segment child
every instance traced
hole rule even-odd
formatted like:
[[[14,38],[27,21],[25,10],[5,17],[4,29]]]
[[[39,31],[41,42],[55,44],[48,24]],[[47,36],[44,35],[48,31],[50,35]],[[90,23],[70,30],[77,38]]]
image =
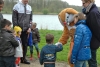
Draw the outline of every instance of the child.
[[[54,39],[54,36],[51,34],[47,34],[46,37],[46,43],[47,43],[42,49],[40,55],[40,63],[42,66],[44,62],[44,67],[55,67],[56,55],[56,53],[63,50],[62,44],[58,43],[58,45],[54,45],[53,43]]]
[[[4,19],[2,20],[1,21],[1,25],[0,38],[0,67],[15,67],[15,56],[14,58],[15,52],[15,48],[18,47],[19,44],[18,43],[11,31],[11,22],[9,20],[5,19]]]
[[[15,33],[14,31],[16,38],[16,39],[19,43],[19,46],[17,47],[15,52],[16,52],[15,56],[16,58],[16,62],[15,60],[16,67],[19,67],[20,59],[20,57],[23,57],[22,49],[21,38],[20,37],[22,30],[19,26],[15,26],[14,29]]]
[[[38,42],[40,42],[40,37],[39,32],[37,27],[36,29],[37,24],[35,23],[34,23],[30,26],[32,26],[31,30],[32,34],[33,45],[35,46],[37,53],[38,59],[40,56],[40,54],[38,46]],[[30,46],[30,60],[33,60],[33,46]]]
[[[92,35],[90,30],[86,24],[85,18],[84,14],[80,13],[79,13],[75,15],[74,18],[74,22],[76,26],[76,29],[74,37],[74,45],[72,51],[71,59],[71,63],[74,64],[74,67],[86,67],[86,61],[90,59],[91,57],[90,43],[91,37]]]

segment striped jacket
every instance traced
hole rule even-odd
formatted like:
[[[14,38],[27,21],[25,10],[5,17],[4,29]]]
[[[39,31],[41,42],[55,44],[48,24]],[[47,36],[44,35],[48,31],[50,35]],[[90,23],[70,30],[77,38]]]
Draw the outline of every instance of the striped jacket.
[[[21,2],[19,2],[16,4],[15,5],[13,8],[13,12],[12,17],[13,27],[16,26],[20,26],[24,32],[25,31],[30,27],[30,22],[32,22],[32,9],[30,5],[26,4],[26,6]],[[24,7],[26,7],[26,11],[25,8]]]

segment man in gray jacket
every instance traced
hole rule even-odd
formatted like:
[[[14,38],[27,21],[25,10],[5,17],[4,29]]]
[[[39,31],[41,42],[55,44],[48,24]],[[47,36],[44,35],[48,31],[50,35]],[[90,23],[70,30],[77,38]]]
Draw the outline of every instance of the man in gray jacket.
[[[23,57],[21,58],[21,62],[26,64],[30,64],[31,63],[27,61],[25,57],[27,52],[27,39],[28,33],[29,33],[31,29],[30,30],[30,25],[32,21],[32,9],[30,5],[28,5],[28,0],[21,0],[23,1],[19,2],[16,4],[15,5],[13,8],[13,12],[12,17],[13,27],[16,26],[18,26],[22,28],[22,32],[21,37],[23,49]]]

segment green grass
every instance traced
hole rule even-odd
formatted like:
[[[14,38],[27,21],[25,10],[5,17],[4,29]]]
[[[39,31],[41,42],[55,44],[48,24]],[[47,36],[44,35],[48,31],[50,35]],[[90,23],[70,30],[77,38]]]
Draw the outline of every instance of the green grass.
[[[41,50],[42,47],[46,44],[45,39],[45,35],[49,33],[53,34],[55,38],[54,41],[54,43],[57,43],[59,39],[62,34],[62,31],[60,30],[41,30],[43,29],[39,30],[40,34],[41,40],[39,44],[39,49]],[[67,62],[67,57],[69,49],[69,40],[68,43],[63,46],[63,51],[57,53],[57,61],[62,61]],[[97,59],[99,66],[100,64],[100,47],[97,52]],[[34,49],[34,57],[37,58],[37,56],[35,48]],[[29,56],[30,55],[29,48],[28,49],[27,55]]]

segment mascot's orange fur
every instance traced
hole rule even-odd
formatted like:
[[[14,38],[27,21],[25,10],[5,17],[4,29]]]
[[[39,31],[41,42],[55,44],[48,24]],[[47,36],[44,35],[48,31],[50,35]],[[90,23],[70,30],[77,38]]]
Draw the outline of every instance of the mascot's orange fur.
[[[64,28],[63,33],[58,42],[62,43],[63,45],[67,43],[67,42],[70,37],[70,49],[68,55],[68,62],[70,66],[70,67],[74,67],[74,65],[70,63],[70,58],[72,51],[73,46],[74,42],[73,44],[73,39],[75,28],[74,24],[75,26],[74,22],[74,18],[73,18],[75,14],[76,14],[79,12],[72,8],[67,8],[63,10],[59,13],[58,17],[60,21]],[[68,22],[68,20],[69,20],[69,21]]]

